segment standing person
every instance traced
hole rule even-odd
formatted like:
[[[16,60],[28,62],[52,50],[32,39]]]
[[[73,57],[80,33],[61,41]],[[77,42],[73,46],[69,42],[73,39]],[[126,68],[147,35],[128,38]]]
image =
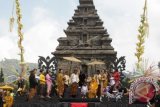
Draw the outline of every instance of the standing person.
[[[91,98],[96,98],[98,86],[98,84],[94,77],[92,77],[92,79],[90,83],[89,88],[88,97]]]
[[[108,85],[109,81],[109,74],[107,69],[104,74],[105,75],[105,79],[104,84],[103,82],[105,89]]]
[[[40,88],[40,98],[44,98],[45,85],[46,81],[45,80],[44,71],[42,70],[40,70],[40,76],[39,80]]]
[[[80,72],[79,78],[80,82],[79,80],[79,86],[82,87],[82,86],[85,82],[86,76],[84,73]]]
[[[88,91],[88,87],[86,83],[85,82],[82,86],[81,91],[82,98],[86,98]]]
[[[67,70],[64,74],[64,78],[63,76],[64,80],[65,89],[69,86],[70,82],[70,78],[68,74],[68,72]]]
[[[85,80],[87,84],[88,88],[90,84],[90,83],[92,79],[93,78],[89,75],[87,75],[86,80]]]
[[[114,86],[115,84],[115,80],[113,76],[113,73],[110,73],[110,83],[109,81],[110,86]]]
[[[65,98],[69,97],[69,93],[68,95],[69,91],[70,79],[70,78],[68,74],[70,72],[66,71],[65,70],[63,78],[64,82],[64,92],[63,97]]]
[[[72,97],[76,97],[77,95],[78,90],[79,76],[77,73],[77,72],[76,68],[73,73],[72,73],[70,78],[71,82],[71,95]]]
[[[59,69],[59,71],[57,75],[57,79],[56,77],[57,81],[57,93],[60,98],[62,98],[62,97],[64,93],[64,83],[63,74],[63,70],[61,69]]]
[[[104,96],[104,93],[103,93],[108,84],[108,78],[107,77],[108,75],[104,69],[101,71],[101,82],[100,80],[101,88],[101,96]]]
[[[116,69],[113,74],[113,75],[115,82],[115,87],[119,86],[120,84],[120,74],[118,70],[119,69]]]
[[[115,80],[113,76],[113,72],[111,72],[109,78],[110,76],[109,81],[110,88],[109,89],[109,93],[113,94],[114,89],[115,85]]]
[[[18,96],[21,96],[25,89],[25,81],[22,77],[21,75],[18,79],[17,84],[18,84],[18,88],[17,92]]]
[[[28,99],[27,100],[29,101],[34,97],[36,93],[36,89],[38,84],[36,79],[35,76],[35,75],[37,71],[37,69],[33,69],[30,73],[29,80],[30,89]]]
[[[94,78],[98,85],[97,94],[98,98],[100,98],[101,94],[101,77],[100,70],[97,70],[97,72],[94,76]]]
[[[53,82],[52,84],[52,79],[51,75],[52,75],[50,71],[47,71],[46,77],[47,91],[47,96],[45,97],[50,98],[52,98],[50,96],[52,88]]]

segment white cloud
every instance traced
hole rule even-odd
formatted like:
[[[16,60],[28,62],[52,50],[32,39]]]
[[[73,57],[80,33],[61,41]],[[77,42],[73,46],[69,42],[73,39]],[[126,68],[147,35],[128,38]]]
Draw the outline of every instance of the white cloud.
[[[31,22],[32,23],[29,29],[22,29],[25,30],[24,35],[24,39],[23,44],[25,51],[25,60],[28,62],[37,62],[38,60],[38,56],[46,56],[51,55],[51,52],[53,52],[57,46],[58,45],[57,38],[58,38],[63,35],[59,33],[62,31],[62,28],[61,28],[63,24],[60,23],[55,20],[54,19],[49,13],[49,12],[50,11],[40,7],[35,7],[33,11],[32,12],[32,17],[31,17],[29,22]],[[4,20],[0,21],[2,24],[3,25],[0,38],[0,47],[1,51],[0,55],[0,59],[7,58],[15,58],[19,59],[18,53],[19,51],[17,44],[18,38],[17,33],[14,28],[14,32],[12,33],[11,34],[8,30],[8,21]]]
[[[7,58],[17,58],[18,54],[18,47],[17,43],[16,38],[18,38],[18,35],[17,37],[14,29],[12,33],[10,32],[9,31],[9,24],[8,22],[10,21],[3,19],[1,19],[0,22],[0,29],[1,27],[0,36],[0,59]]]
[[[133,0],[135,1],[125,0],[119,1],[115,0],[109,1],[111,0],[94,0],[95,2],[96,7],[101,18],[104,22],[104,26],[107,28],[111,38],[114,39],[112,43],[115,49],[118,53],[118,56],[126,56],[127,62],[127,69],[132,70],[133,66],[136,61],[136,57],[134,55],[136,47],[137,37],[138,31],[138,27],[140,23],[140,15],[142,14],[143,10],[144,0]],[[160,51],[158,46],[160,46],[160,41],[159,43],[160,38],[159,34],[160,22],[158,21],[160,17],[159,12],[160,14],[160,6],[159,8],[160,1],[156,0],[153,0],[148,2],[148,15],[150,27],[150,34],[149,38],[147,38],[145,46],[145,51],[144,58],[149,58],[150,61],[153,62],[157,63],[160,59]]]
[[[32,62],[34,62],[38,60],[38,56],[46,56],[51,55],[51,52],[53,52],[57,46],[58,45],[57,38],[59,38],[60,33],[62,29],[60,29],[60,25],[62,25],[56,21],[50,16],[49,11],[45,9],[40,7],[36,7],[33,12],[32,15],[33,26],[25,33],[25,42],[24,42],[26,53],[25,51],[26,60]]]
[[[0,38],[0,51],[1,49],[0,54],[0,59],[3,59],[4,57],[7,58],[17,58],[18,54],[18,50],[17,52],[18,49],[14,42],[8,37],[4,37]]]

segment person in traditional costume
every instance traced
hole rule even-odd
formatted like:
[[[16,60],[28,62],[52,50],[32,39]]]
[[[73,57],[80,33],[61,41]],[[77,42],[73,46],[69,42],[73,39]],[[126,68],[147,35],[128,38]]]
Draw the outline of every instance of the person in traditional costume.
[[[9,91],[7,91],[6,96],[4,98],[6,107],[12,107],[13,105],[13,101],[14,101],[12,96],[11,96]]]
[[[53,82],[52,84],[52,79],[51,75],[52,75],[50,71],[47,71],[46,78],[47,89],[47,93],[46,97],[48,98],[52,98],[50,96],[52,88]]]
[[[101,95],[101,78],[100,69],[99,71],[98,69],[96,74],[94,74],[94,78],[98,85],[97,95],[99,99]]]
[[[101,96],[103,96],[105,94],[103,93],[106,88],[108,84],[108,77],[107,79],[108,73],[107,74],[105,70],[102,70],[101,73],[101,77],[100,81],[101,87]]]
[[[89,98],[96,98],[97,94],[98,84],[95,78],[93,76],[92,79],[90,83],[88,95]]]
[[[37,81],[35,77],[35,75],[37,71],[37,69],[33,69],[30,73],[29,80],[30,89],[29,94],[27,100],[30,101],[35,95],[37,91],[38,82]]]
[[[111,73],[110,76],[110,80],[109,84],[110,86],[114,86],[115,84],[115,80],[113,76],[113,73]]]
[[[57,75],[56,82],[57,80],[57,93],[60,98],[62,98],[62,97],[64,93],[64,80],[63,76],[64,78],[63,73],[63,71],[64,70],[60,69]]]
[[[85,82],[86,78],[86,77],[85,73],[81,72],[80,71],[79,80],[80,78],[79,85],[81,88]]]
[[[69,71],[65,71],[64,74],[63,78],[64,82],[64,92],[63,96],[64,98],[68,97],[69,93],[68,93],[70,88],[69,85],[70,87],[70,82]]]
[[[63,76],[64,80],[65,89],[68,88],[68,87],[70,83],[70,78],[68,74],[68,72],[67,70],[64,74],[64,78]]]
[[[109,71],[105,71],[105,78],[104,87],[107,87],[109,84]]]
[[[72,73],[70,78],[71,82],[71,91],[70,95],[73,97],[76,97],[77,95],[78,90],[79,76],[77,73],[77,72],[76,68],[73,73]]]
[[[113,74],[113,75],[115,82],[115,87],[118,87],[120,84],[120,74],[118,70],[119,69],[116,69]]]
[[[87,75],[85,82],[86,82],[88,87],[89,87],[90,83],[92,79],[93,78],[89,75]]]
[[[39,75],[40,79],[39,77],[40,90],[40,98],[44,98],[45,85],[46,83],[44,72],[43,70],[40,70],[40,77]]]
[[[18,88],[17,92],[18,96],[21,96],[22,94],[25,90],[25,81],[22,77],[21,75],[18,79],[17,84],[18,84]]]

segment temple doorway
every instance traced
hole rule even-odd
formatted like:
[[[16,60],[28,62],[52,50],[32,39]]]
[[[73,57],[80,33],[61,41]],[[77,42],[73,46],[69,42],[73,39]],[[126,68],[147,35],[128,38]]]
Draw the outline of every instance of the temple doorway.
[[[88,74],[88,66],[84,64],[81,65],[82,71],[82,73],[87,74]]]

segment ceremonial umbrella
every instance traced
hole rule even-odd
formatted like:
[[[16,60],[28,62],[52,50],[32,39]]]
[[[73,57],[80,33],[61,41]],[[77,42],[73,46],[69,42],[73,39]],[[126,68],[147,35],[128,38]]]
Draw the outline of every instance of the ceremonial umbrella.
[[[63,59],[74,62],[82,62],[82,61],[72,56],[70,57],[63,57]]]
[[[6,85],[2,86],[0,86],[0,89],[9,90],[13,90],[14,88],[10,86]]]
[[[105,63],[104,62],[95,60],[95,61],[89,63],[86,65],[104,65]]]
[[[63,57],[63,59],[70,61],[71,61],[71,64],[69,73],[70,75],[70,71],[72,70],[72,62],[78,62],[78,63],[82,62],[82,61],[72,56],[68,57]]]
[[[95,60],[87,64],[88,65],[95,66],[95,72],[96,70],[96,65],[102,65],[106,64],[102,61]]]

